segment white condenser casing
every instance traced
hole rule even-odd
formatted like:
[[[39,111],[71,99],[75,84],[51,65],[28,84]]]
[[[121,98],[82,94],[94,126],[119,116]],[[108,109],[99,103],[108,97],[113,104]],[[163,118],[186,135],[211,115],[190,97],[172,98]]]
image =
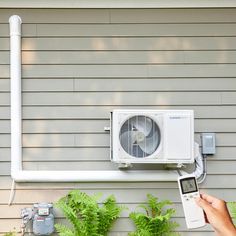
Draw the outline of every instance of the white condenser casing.
[[[141,163],[158,163],[162,164],[166,163],[175,164],[194,163],[194,114],[192,110],[114,110],[111,114],[111,161],[122,164]]]

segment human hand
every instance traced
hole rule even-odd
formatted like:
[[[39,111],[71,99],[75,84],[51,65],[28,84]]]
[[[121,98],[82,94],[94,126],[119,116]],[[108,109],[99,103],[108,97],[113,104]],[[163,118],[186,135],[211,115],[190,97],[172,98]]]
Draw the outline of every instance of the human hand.
[[[236,229],[233,223],[227,208],[225,201],[219,199],[209,195],[205,194],[201,194],[201,198],[196,198],[196,203],[204,210],[206,218],[206,222],[211,224],[218,236],[236,236]]]

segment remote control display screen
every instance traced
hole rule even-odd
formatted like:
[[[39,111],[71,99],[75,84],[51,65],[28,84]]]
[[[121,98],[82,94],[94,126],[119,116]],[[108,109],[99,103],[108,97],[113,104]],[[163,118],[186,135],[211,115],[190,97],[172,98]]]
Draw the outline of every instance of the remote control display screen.
[[[181,180],[180,184],[181,182],[181,186],[182,192],[184,194],[193,192],[197,192],[198,190],[197,191],[197,187],[196,183],[195,178],[189,178]]]

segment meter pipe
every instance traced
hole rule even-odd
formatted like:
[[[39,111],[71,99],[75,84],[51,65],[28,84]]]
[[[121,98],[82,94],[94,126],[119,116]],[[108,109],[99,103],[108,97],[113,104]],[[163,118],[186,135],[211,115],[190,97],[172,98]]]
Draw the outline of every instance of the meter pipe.
[[[98,170],[94,171],[31,171],[22,169],[22,126],[21,81],[21,24],[22,22],[20,16],[14,15],[9,18],[10,30],[10,68],[11,90],[11,175],[14,181],[19,182],[134,182],[157,181],[176,181],[178,176],[177,171],[173,170],[140,171],[122,170],[108,170],[102,171]]]

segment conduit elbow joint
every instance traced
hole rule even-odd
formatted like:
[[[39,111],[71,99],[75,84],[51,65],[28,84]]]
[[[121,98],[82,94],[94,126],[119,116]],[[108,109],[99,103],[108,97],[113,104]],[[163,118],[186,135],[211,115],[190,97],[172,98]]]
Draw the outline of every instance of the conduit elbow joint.
[[[22,22],[21,18],[17,15],[14,15],[9,18],[10,28],[10,36],[20,36],[21,34],[21,26]]]

